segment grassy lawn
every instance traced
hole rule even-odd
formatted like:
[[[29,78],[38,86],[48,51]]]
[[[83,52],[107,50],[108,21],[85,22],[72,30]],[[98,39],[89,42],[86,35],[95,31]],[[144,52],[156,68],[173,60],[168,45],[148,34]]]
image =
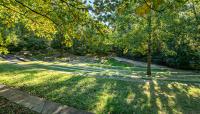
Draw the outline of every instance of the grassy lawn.
[[[49,100],[77,108],[101,114],[110,112],[114,114],[117,113],[129,114],[127,113],[146,114],[154,114],[158,113],[163,114],[196,114],[200,113],[200,83],[188,83],[192,81],[200,81],[200,75],[196,73],[172,71],[164,69],[154,68],[153,73],[155,78],[161,78],[183,80],[187,80],[188,82],[182,83],[174,81],[156,81],[156,79],[151,81],[135,82],[125,81],[103,78],[98,78],[94,76],[115,76],[128,77],[133,75],[140,78],[145,78],[145,68],[139,67],[134,67],[120,63],[113,64],[113,60],[103,64],[97,63],[81,63],[77,64],[53,62],[52,63],[42,62],[22,62],[18,64],[11,64],[4,61],[0,61],[0,83],[15,87],[34,95],[45,98]],[[91,77],[84,77],[81,75],[91,75]]]
[[[39,114],[29,109],[23,107],[17,104],[13,103],[2,97],[0,97],[0,114]]]

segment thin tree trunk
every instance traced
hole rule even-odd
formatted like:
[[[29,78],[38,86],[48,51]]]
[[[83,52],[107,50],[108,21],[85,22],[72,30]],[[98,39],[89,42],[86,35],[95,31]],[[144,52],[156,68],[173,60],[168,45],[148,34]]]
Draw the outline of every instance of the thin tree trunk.
[[[192,0],[192,9],[195,16],[195,18],[198,26],[199,22],[196,10],[194,1]]]
[[[198,15],[196,11],[194,0],[192,0],[192,8],[196,21],[196,25],[197,23],[196,28],[198,32],[198,26],[200,23],[198,17]],[[193,35],[195,36],[195,40],[197,40],[198,35],[197,34]]]
[[[151,58],[152,60],[151,53],[151,46],[152,48],[151,43],[151,41],[152,37],[151,39],[152,31],[152,15],[150,10],[150,13],[148,17],[148,27],[149,33],[148,42],[148,46],[147,59],[147,75],[150,76],[151,76]]]
[[[63,57],[64,55],[64,43],[63,45],[64,39],[64,35],[61,33],[59,33],[59,37],[61,45],[60,49],[61,47],[60,52],[60,56]]]

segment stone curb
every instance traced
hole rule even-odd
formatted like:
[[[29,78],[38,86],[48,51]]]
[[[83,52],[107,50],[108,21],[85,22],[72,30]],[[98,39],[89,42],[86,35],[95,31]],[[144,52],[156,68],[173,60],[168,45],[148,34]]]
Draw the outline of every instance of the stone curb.
[[[13,102],[28,108],[36,112],[44,114],[92,114],[91,112],[87,112],[82,110],[74,109],[76,108],[69,107],[65,105],[61,105],[61,104],[49,101],[46,100],[35,96],[32,96],[26,93],[16,89],[5,86],[7,85],[0,84],[0,96],[1,96]]]

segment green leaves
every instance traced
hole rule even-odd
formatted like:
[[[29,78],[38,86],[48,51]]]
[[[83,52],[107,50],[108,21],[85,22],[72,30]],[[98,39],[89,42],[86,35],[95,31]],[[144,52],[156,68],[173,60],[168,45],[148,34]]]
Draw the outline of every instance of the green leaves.
[[[51,0],[0,0],[0,16],[1,22],[3,25],[3,27],[15,28],[16,23],[20,23],[24,25],[28,30],[33,32],[33,34],[39,37],[44,38],[52,39],[54,38],[56,34],[61,34],[61,36],[68,36],[63,38],[62,38],[61,42],[68,47],[72,47],[72,39],[75,38],[81,39],[80,38],[84,37],[86,31],[82,29],[87,26],[87,25],[92,26],[95,32],[97,31],[102,33],[104,32],[102,29],[101,25],[98,21],[93,19],[89,13],[89,7],[91,7],[84,2],[86,1],[57,0],[53,1]]]
[[[0,5],[2,10],[1,10],[0,14],[4,14],[14,16],[16,16],[12,19],[19,19],[17,20],[27,25],[26,26],[26,27],[35,32],[48,33],[51,34],[58,32],[56,31],[60,31],[64,32],[65,35],[65,31],[70,28],[71,23],[75,26],[84,22],[87,21],[88,15],[88,11],[85,3],[80,2],[61,0],[52,1],[48,0],[43,1],[39,0],[31,0],[27,1],[25,0],[21,1],[17,0],[9,0],[7,1],[3,1]],[[12,20],[9,18],[5,19],[3,20]],[[42,34],[38,33],[38,36]],[[16,23],[18,22],[13,22]]]

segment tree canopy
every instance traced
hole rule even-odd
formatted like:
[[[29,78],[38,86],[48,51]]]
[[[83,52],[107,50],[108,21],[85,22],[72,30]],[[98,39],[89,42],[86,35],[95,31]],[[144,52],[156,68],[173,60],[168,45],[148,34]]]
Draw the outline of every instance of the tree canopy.
[[[36,49],[40,48],[49,47],[57,49],[61,49],[61,52],[68,51],[78,54],[85,54],[90,53],[95,54],[104,54],[115,53],[119,56],[124,56],[144,61],[148,58],[149,63],[151,61],[158,63],[180,68],[199,68],[200,52],[200,7],[199,0],[90,0],[92,1],[86,0],[0,0],[0,53],[8,53],[13,51],[28,50],[31,44],[38,45]]]

